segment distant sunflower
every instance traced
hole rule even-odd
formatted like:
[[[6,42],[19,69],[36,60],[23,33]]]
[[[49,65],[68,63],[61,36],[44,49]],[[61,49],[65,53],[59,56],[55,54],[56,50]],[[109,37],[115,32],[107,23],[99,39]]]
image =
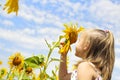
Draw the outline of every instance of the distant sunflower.
[[[48,76],[45,72],[41,72],[39,75],[39,80],[46,80]]]
[[[37,77],[35,73],[33,73],[32,78],[32,80],[39,80],[41,79],[37,79]]]
[[[9,62],[8,62],[10,66],[10,68],[16,67],[15,68],[15,69],[19,69],[23,68],[24,62],[24,58],[20,53],[17,53],[13,54],[13,55],[9,57]]]
[[[70,45],[76,42],[78,37],[78,33],[83,30],[85,29],[83,27],[77,28],[77,24],[73,25],[74,24],[69,25],[65,24],[64,25],[66,29],[62,31],[65,33],[64,38],[65,38],[65,42],[63,43],[62,44],[63,47],[61,48],[59,52],[63,54],[64,54],[70,49],[71,49]]]
[[[26,69],[26,73],[29,74],[31,74],[33,71],[32,67],[27,67]]]
[[[16,16],[18,14],[19,4],[18,5],[19,0],[7,0],[6,4],[4,6],[3,10],[7,9],[7,12],[8,14],[12,12],[16,12]]]
[[[59,80],[59,78],[60,77],[56,76],[56,80]]]
[[[0,61],[0,65],[2,65],[2,61]]]
[[[5,68],[1,68],[0,71],[0,78],[4,78],[2,77],[6,76],[7,72],[7,69]]]

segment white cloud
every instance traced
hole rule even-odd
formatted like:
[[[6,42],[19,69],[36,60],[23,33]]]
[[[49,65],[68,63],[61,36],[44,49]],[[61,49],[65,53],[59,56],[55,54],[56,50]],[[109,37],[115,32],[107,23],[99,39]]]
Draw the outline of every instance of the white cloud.
[[[0,8],[0,15],[1,15],[6,18],[13,18],[13,17],[17,15],[15,13],[7,14],[7,11],[5,10],[3,10],[3,6],[1,7]],[[1,9],[2,9],[2,10],[1,11]]]
[[[120,62],[119,64],[120,61],[120,57],[119,59],[120,55],[119,57],[120,51],[119,47],[116,47],[115,50],[115,68],[116,68],[120,69]]]
[[[16,43],[20,45],[27,48],[30,48],[32,49],[32,48],[37,48],[38,49],[37,47],[42,45],[43,46],[41,43],[43,43],[44,41],[42,38],[39,37],[33,37],[26,34],[25,34],[22,33],[22,30],[21,31],[11,31],[11,30],[0,29],[0,32],[3,34],[0,34],[0,38],[5,39],[14,43]],[[20,33],[21,32],[21,33]],[[36,46],[37,46],[37,47]]]
[[[20,31],[18,32],[23,34],[34,35],[35,33],[35,29],[25,28],[21,31],[23,32]]]
[[[33,3],[42,3],[40,4],[44,5],[48,3],[55,3],[59,1],[60,0],[55,1],[57,0],[41,0],[43,1],[36,0],[32,0]]]
[[[40,23],[43,23],[44,17],[43,17],[44,16],[44,13],[41,12],[39,12],[39,15],[38,14],[37,15],[35,13],[38,13],[38,11],[33,6],[29,6],[29,7],[23,4],[20,6],[20,12],[19,12],[19,16],[21,16],[23,18],[29,21],[33,21],[33,22],[36,22],[40,24]],[[33,12],[34,12],[34,15]],[[34,9],[33,9],[34,8]],[[34,9],[35,9],[35,10]]]
[[[57,35],[61,34],[62,31],[58,28],[49,27],[45,27],[44,29],[41,28],[36,31],[41,34],[45,34],[48,35],[46,34],[51,35],[49,34],[53,35]]]
[[[44,27],[46,28],[41,29],[43,28],[38,28],[36,32],[40,35],[41,35],[43,39],[45,39],[50,43],[51,43],[58,40],[59,36],[63,34],[61,29],[57,28],[49,27]]]
[[[120,15],[119,17],[120,11],[120,5],[112,3],[110,0],[103,0],[97,1],[97,0],[92,4],[91,5],[89,9],[88,7],[88,9],[95,18],[96,16],[96,19],[103,21],[106,23],[108,22],[117,26],[120,25],[119,20],[120,22]]]
[[[80,25],[81,26],[85,25],[83,26],[86,28],[99,28],[99,26],[95,23],[93,23],[89,21],[90,22],[85,21],[81,21],[83,22],[79,22],[84,25]]]
[[[26,5],[22,4],[20,8],[19,15],[20,16],[24,19],[26,20],[35,22],[37,24],[44,24],[42,23],[46,24],[44,23],[50,23],[57,26],[57,27],[61,27],[62,23],[61,21],[62,21],[58,16],[48,13],[50,12],[45,11],[41,11],[38,9],[34,7],[36,6],[29,6],[29,7]]]
[[[61,13],[61,16],[66,16],[66,14],[68,18],[69,16],[70,18],[75,16],[78,15],[80,19],[81,18],[83,17],[81,12],[79,12],[85,9],[86,9],[86,4],[84,5],[78,2],[74,3],[68,0],[50,0],[46,1],[46,0],[41,1],[37,0],[33,0],[33,4],[35,2],[36,3],[40,3],[40,4],[45,6],[46,5],[55,6],[53,7],[57,6],[59,7],[56,7],[54,11],[57,12]],[[51,10],[50,9],[50,11],[51,11]],[[66,18],[66,20],[67,20],[67,19]]]
[[[114,32],[117,33],[115,35],[115,39],[118,45],[119,44],[120,46],[120,32],[118,31]]]
[[[60,3],[61,1],[63,5],[61,5],[65,7],[64,10],[68,9],[70,13],[71,12],[74,12],[76,14],[78,13],[81,14],[78,12],[86,9],[86,4],[82,4],[79,2],[74,2],[74,3],[68,0],[59,0]],[[72,10],[73,11],[70,10],[71,8]]]
[[[118,55],[120,54],[120,48],[116,46],[115,51],[117,56]],[[118,45],[118,44],[117,43],[117,45]],[[120,46],[120,45],[119,44],[119,46]]]
[[[8,56],[0,56],[0,61],[2,61],[2,65],[0,65],[0,68],[8,68],[8,64],[6,63],[8,63],[8,59],[6,57]],[[2,55],[2,54],[1,53],[1,55]]]
[[[8,20],[3,20],[0,22],[4,25],[8,26],[9,27],[14,26],[14,23],[12,21]]]
[[[66,16],[71,18],[70,19],[72,18],[73,19],[72,17],[75,17],[77,15],[78,18],[81,19],[84,17],[82,12],[81,11],[87,8],[85,7],[87,6],[80,4],[82,3],[75,2],[77,3],[72,3],[71,1],[67,0],[57,0],[59,1],[55,1],[57,2],[56,5],[57,5],[58,2],[60,5],[61,6],[57,8],[57,11],[61,13],[63,13],[61,14],[65,16],[68,15]]]
[[[0,34],[0,38],[3,39],[4,39],[13,43],[17,43],[15,44],[17,45],[24,48],[29,49],[33,49],[31,50],[36,49],[44,49],[48,48],[46,46],[45,40],[43,39],[46,39],[51,42],[52,42],[58,39],[59,35],[63,32],[57,28],[52,28],[52,27],[50,28],[33,28],[35,29],[26,28],[19,30],[21,29],[16,30],[12,31],[14,30],[9,30],[0,28],[0,32],[3,34]]]
[[[120,62],[119,64],[120,60],[120,59],[116,57],[115,63],[115,67],[118,68],[120,68]]]

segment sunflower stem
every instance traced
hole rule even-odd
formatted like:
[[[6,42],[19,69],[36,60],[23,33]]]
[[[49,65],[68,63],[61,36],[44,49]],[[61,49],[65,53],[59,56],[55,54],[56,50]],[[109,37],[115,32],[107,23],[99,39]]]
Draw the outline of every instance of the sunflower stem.
[[[8,80],[11,72],[13,68],[11,68],[7,76],[6,80]]]
[[[44,73],[45,72],[49,63],[49,59],[53,51],[56,46],[60,41],[60,39],[51,47],[50,47],[49,51],[45,65],[44,69]]]
[[[24,67],[23,71],[18,80],[22,80],[23,77],[25,73],[25,69]]]

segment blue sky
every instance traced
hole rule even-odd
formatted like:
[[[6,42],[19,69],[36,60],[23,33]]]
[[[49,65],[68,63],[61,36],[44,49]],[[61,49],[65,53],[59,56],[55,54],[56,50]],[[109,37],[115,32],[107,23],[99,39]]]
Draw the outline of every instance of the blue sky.
[[[19,0],[20,8],[18,14],[18,16],[15,15],[15,13],[10,14],[6,14],[6,12],[2,10],[3,5],[1,6],[0,7],[0,59],[4,62],[2,66],[2,67],[6,67],[7,65],[8,56],[16,52],[21,52],[25,57],[32,56],[33,52],[36,55],[41,53],[47,55],[48,51],[48,49],[45,43],[44,39],[47,39],[50,43],[57,40],[59,35],[62,34],[62,30],[64,29],[63,24],[66,23],[72,22],[73,23],[78,23],[79,27],[81,25],[85,27],[86,28],[99,28],[105,30],[111,30],[113,33],[115,37],[115,46],[116,58],[114,70],[112,80],[120,80],[120,75],[119,77],[120,69],[120,30],[119,32],[120,24],[120,15],[119,17],[120,11],[120,0]],[[72,52],[68,54],[70,58],[70,64],[72,65],[75,60],[77,59],[74,55],[74,46],[76,45],[72,45],[73,50]],[[52,55],[52,57],[57,57],[58,59],[60,55],[56,52],[58,51],[56,49]],[[6,0],[1,0],[0,3],[4,5],[5,1]],[[52,67],[48,68],[51,69]]]

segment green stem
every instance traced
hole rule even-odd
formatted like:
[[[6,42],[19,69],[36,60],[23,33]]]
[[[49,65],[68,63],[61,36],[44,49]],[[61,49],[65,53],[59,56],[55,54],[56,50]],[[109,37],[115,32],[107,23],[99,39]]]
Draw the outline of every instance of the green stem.
[[[50,49],[50,50],[48,54],[47,58],[44,69],[44,73],[46,71],[47,65],[50,57],[53,50],[54,49]]]
[[[25,69],[23,69],[23,71],[18,80],[22,80],[23,77],[25,73]]]
[[[8,79],[13,68],[11,68],[7,76],[6,80],[8,80]]]
[[[44,73],[46,69],[48,65],[46,65],[50,62],[48,62],[51,55],[51,54],[56,46],[60,41],[59,39],[50,49],[48,54],[47,59],[45,64],[46,66],[44,68]]]

